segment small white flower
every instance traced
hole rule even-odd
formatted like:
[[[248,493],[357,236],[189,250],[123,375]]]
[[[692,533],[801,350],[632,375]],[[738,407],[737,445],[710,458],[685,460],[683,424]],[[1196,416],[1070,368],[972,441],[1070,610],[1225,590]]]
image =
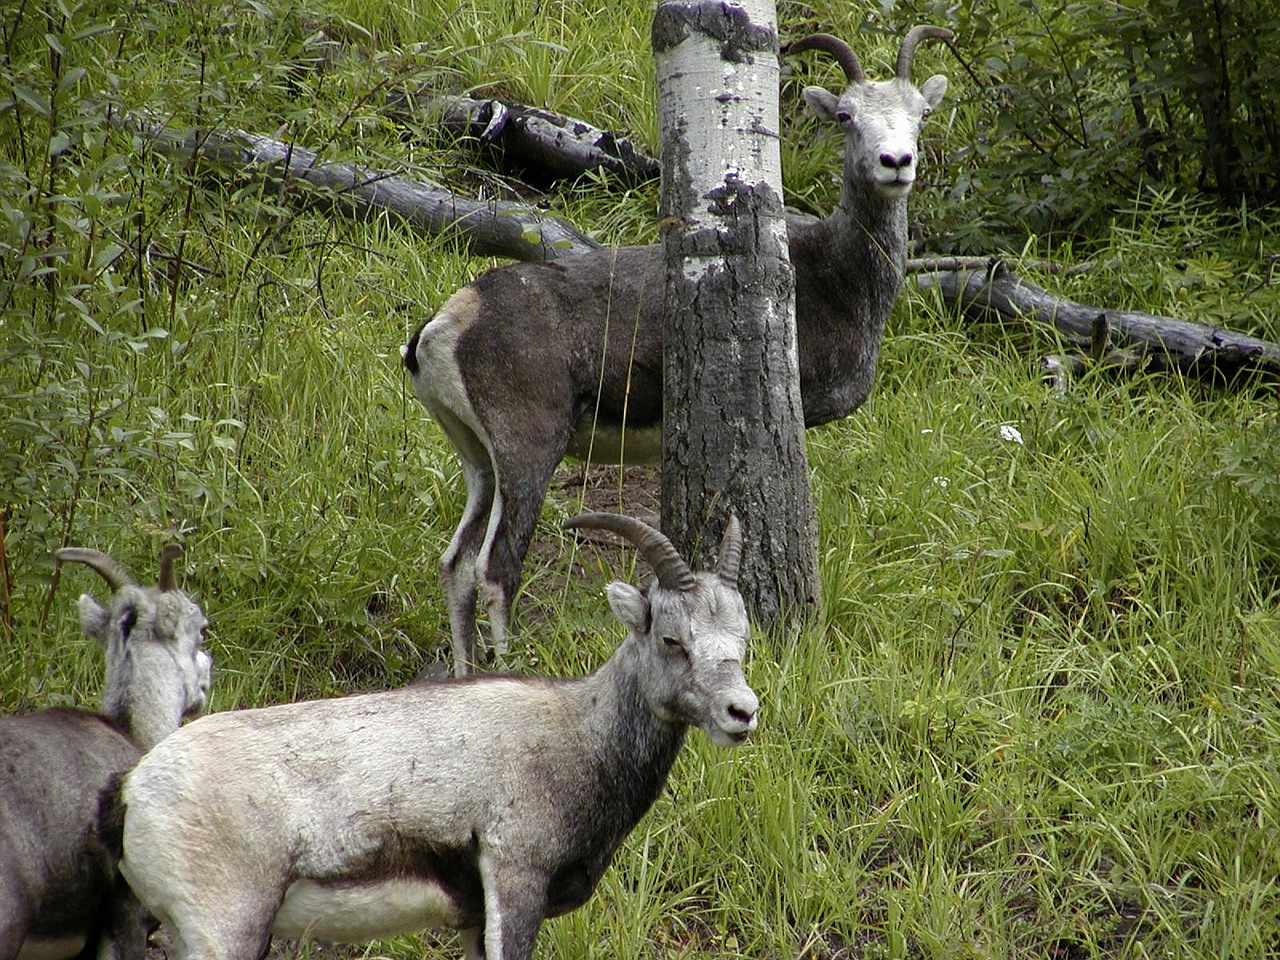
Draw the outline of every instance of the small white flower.
[[[999,434],[1002,440],[1019,444],[1023,444],[1023,438],[1020,432],[1016,427],[1009,425],[1001,425],[999,428]]]
[[[932,428],[924,428],[919,432],[924,435],[932,434],[934,432]]]
[[[931,481],[941,489],[946,489],[950,482],[948,477],[942,476],[934,476]]]

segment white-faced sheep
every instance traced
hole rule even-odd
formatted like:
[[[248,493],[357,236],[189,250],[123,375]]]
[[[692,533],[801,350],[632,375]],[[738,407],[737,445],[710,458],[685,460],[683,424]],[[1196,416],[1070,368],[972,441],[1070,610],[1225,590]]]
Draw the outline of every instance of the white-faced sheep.
[[[736,521],[729,521],[716,573],[694,573],[662,534],[632,518],[590,513],[566,525],[610,529],[631,541],[655,570],[647,592],[616,581],[607,587],[610,605],[628,631],[612,658],[589,676],[561,680],[494,675],[424,684],[384,692],[209,715],[183,728],[148,754],[126,780],[123,872],[141,900],[174,934],[178,960],[259,960],[273,935],[352,943],[433,926],[459,929],[468,959],[528,960],[543,919],[570,911],[587,900],[617,848],[662,790],[689,725],[701,726],[718,745],[741,744],[756,725],[757,699],[741,673],[749,625],[736,582],[742,546]]]
[[[175,545],[163,551],[157,587],[141,588],[121,565],[101,552],[74,547],[57,551],[59,561],[85,563],[102,576],[114,591],[107,607],[86,593],[79,598],[81,628],[103,646],[107,660],[101,713],[57,707],[22,716],[0,718],[0,940],[0,960],[63,960],[72,956],[141,959],[148,923],[117,877],[118,827],[104,821],[105,798],[115,779],[133,767],[142,754],[179,726],[183,718],[204,708],[210,686],[211,660],[203,648],[205,614],[176,584],[172,565],[181,552]]]
[[[461,674],[477,663],[477,600],[486,606],[495,651],[500,661],[507,650],[510,614],[523,563],[552,472],[565,455],[608,462],[656,457],[662,414],[662,315],[664,265],[660,246],[600,250],[544,263],[513,264],[491,270],[457,292],[409,340],[403,357],[418,396],[460,455],[467,494],[463,517],[440,562],[451,624],[455,673]],[[856,54],[843,41],[822,33],[791,44],[788,53],[817,49],[834,55],[849,83],[839,96],[820,87],[806,87],[803,97],[820,117],[836,125],[845,135],[841,198],[826,220],[789,220],[789,256],[794,269],[801,397],[807,427],[846,416],[865,400],[873,380],[884,326],[901,284],[907,245],[907,198],[916,177],[920,123],[943,98],[948,80],[937,74],[916,88],[909,78],[916,47],[925,38],[951,38],[945,28],[913,27],[902,42],[892,80],[866,80]]]

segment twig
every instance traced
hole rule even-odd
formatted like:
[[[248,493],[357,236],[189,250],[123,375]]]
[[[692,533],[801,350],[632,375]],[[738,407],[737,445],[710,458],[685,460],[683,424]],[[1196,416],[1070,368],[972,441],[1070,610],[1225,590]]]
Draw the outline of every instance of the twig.
[[[907,273],[932,271],[987,270],[991,267],[992,261],[1004,259],[997,256],[948,256],[942,257],[907,259],[905,268]],[[1036,259],[1017,259],[1018,266],[1052,275],[1074,276],[1086,273],[1094,269],[1097,265],[1093,260],[1068,266],[1052,261]]]
[[[0,509],[0,624],[3,628],[6,641],[11,644],[16,639],[12,619],[11,601],[12,595],[12,585],[7,556],[6,523],[9,515],[10,507],[6,506]]]

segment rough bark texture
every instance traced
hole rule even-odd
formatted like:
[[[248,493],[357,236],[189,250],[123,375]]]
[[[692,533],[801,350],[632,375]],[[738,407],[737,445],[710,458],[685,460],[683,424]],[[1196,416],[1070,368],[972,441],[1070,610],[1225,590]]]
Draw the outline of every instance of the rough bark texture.
[[[741,4],[665,2],[658,6],[653,29],[662,125],[664,246],[666,269],[662,483],[662,527],[685,556],[704,565],[731,510],[742,520],[746,549],[739,585],[757,619],[768,624],[802,614],[818,600],[815,520],[804,442],[794,318],[794,286],[781,199],[778,131],[776,30],[772,0],[750,0]]]
[[[388,108],[392,114],[402,116],[419,114],[463,136],[472,138],[480,147],[489,150],[496,166],[534,185],[545,186],[559,180],[577,178],[593,170],[605,170],[629,185],[659,178],[659,162],[639,152],[630,140],[562,114],[513,102],[458,96],[441,96],[423,93],[412,96],[399,94]]]
[[[1252,370],[1274,376],[1280,372],[1280,345],[1216,327],[1133,311],[1113,310],[1082,304],[1057,296],[1019,277],[995,260],[990,270],[945,270],[917,274],[914,281],[921,290],[936,289],[948,304],[959,307],[972,319],[1010,321],[1025,319],[1052,326],[1069,343],[1098,356],[1110,347],[1138,348],[1148,363],[1175,367],[1198,376],[1229,377]]]
[[[467,199],[441,187],[359,165],[321,161],[314,152],[294,144],[236,130],[175,131],[140,115],[113,112],[111,120],[170,157],[195,158],[235,174],[260,177],[296,202],[362,217],[387,211],[426,235],[455,233],[465,240],[474,254],[506,256],[532,261],[552,259],[597,248],[601,245],[564,222],[523,205]],[[295,187],[301,180],[313,189],[300,190]]]

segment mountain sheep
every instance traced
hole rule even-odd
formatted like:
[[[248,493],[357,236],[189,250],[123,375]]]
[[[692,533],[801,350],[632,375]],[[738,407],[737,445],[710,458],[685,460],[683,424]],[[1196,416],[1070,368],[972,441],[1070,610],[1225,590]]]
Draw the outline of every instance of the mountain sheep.
[[[455,293],[408,340],[403,358],[418,397],[446,434],[461,460],[467,495],[463,516],[440,562],[451,626],[454,672],[461,676],[477,663],[477,601],[486,606],[494,651],[500,662],[507,651],[511,607],[529,544],[554,467],[567,455],[602,462],[653,459],[661,449],[664,264],[660,246],[605,249],[543,263],[510,264],[489,271]],[[952,37],[946,29],[919,25],[903,38],[892,80],[868,81],[855,54],[843,41],[823,33],[793,43],[788,53],[819,49],[835,57],[850,84],[839,96],[813,85],[803,91],[810,108],[845,134],[842,190],[836,209],[823,221],[789,217],[789,251],[794,272],[801,397],[806,427],[847,416],[865,400],[872,384],[885,323],[900,288],[907,246],[907,198],[916,177],[920,124],[946,94],[947,78],[937,74],[916,88],[908,77],[920,40]]]
[[[147,921],[118,879],[110,825],[99,820],[105,795],[115,779],[134,766],[143,753],[179,727],[182,719],[203,709],[209,694],[212,661],[202,644],[207,621],[199,606],[177,587],[172,565],[182,550],[175,545],[163,550],[157,587],[141,588],[123,566],[97,550],[64,547],[55,554],[60,561],[84,563],[104,578],[113,591],[107,607],[87,593],[78,598],[81,627],[103,646],[106,656],[105,684],[100,713],[55,707],[23,716],[0,718],[0,954],[0,960],[63,960],[72,956],[140,959],[144,951]]]
[[[468,959],[528,960],[542,920],[577,908],[589,897],[618,846],[660,794],[689,725],[701,726],[718,745],[740,745],[756,726],[758,700],[741,673],[749,625],[736,584],[742,541],[735,519],[727,527],[716,572],[694,574],[663,535],[633,518],[589,513],[565,525],[612,530],[631,541],[656,572],[646,592],[616,581],[607,587],[608,600],[628,633],[611,658],[589,676],[567,679],[494,675],[422,684],[384,692],[209,715],[174,734],[145,757],[125,782],[124,873],[139,898],[174,934],[178,960],[259,960],[273,935],[353,943],[433,926],[459,929]]]

